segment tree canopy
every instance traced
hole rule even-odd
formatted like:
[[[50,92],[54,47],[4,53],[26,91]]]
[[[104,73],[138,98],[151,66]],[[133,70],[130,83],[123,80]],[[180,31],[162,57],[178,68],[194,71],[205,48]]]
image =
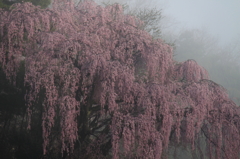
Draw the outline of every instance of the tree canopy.
[[[191,145],[192,151],[199,151],[202,156],[206,155],[210,158],[226,158],[230,159],[239,157],[240,137],[240,109],[228,97],[226,90],[214,82],[209,80],[207,71],[193,60],[178,63],[172,59],[172,48],[160,39],[155,39],[141,27],[145,25],[140,19],[123,13],[123,8],[119,4],[103,7],[91,1],[84,1],[75,6],[72,1],[55,0],[51,9],[43,9],[28,2],[24,3],[17,3],[11,6],[9,10],[0,9],[0,62],[1,70],[12,87],[24,94],[21,99],[25,100],[27,117],[22,120],[28,122],[28,131],[37,127],[35,122],[40,120],[42,141],[42,158],[138,158],[167,158],[169,144],[174,143],[181,143],[185,145]],[[201,150],[199,143],[203,135],[206,140],[206,150]],[[21,72],[23,74],[22,85],[18,85]],[[1,92],[6,92],[3,87]]]

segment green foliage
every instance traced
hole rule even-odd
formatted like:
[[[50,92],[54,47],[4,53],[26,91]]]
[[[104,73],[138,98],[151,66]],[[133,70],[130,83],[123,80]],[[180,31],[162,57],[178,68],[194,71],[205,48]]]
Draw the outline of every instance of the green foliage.
[[[9,5],[3,2],[5,1],[1,0],[0,1],[0,8],[5,8],[5,9],[9,8],[10,5]]]
[[[3,8],[8,9],[12,4],[17,3],[27,2],[31,2],[32,4],[37,6],[38,5],[42,7],[40,8],[46,8],[50,5],[51,1],[52,0],[15,0],[11,1],[7,0],[0,0],[0,8]]]

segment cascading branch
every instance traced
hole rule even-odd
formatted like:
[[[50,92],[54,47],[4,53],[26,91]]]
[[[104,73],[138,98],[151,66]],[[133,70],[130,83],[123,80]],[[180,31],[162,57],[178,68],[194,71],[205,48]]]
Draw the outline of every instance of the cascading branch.
[[[76,143],[81,142],[80,147],[85,144],[83,138],[92,134],[88,139],[94,143],[93,136],[102,136],[98,133],[99,122],[110,119],[110,123],[106,122],[104,128],[109,124],[109,130],[105,134],[110,135],[110,147],[109,152],[97,156],[116,158],[144,158],[155,159],[165,157],[170,142],[191,144],[192,150],[201,148],[196,145],[201,135],[205,136],[207,147],[206,153],[211,158],[238,158],[240,143],[240,110],[229,98],[224,88],[209,80],[206,70],[198,65],[193,59],[182,63],[176,63],[172,58],[172,48],[159,39],[155,40],[145,31],[140,29],[143,24],[140,20],[128,15],[124,15],[121,5],[115,4],[104,8],[90,1],[85,1],[74,7],[73,2],[61,1],[54,1],[52,9],[41,9],[29,3],[14,4],[9,11],[0,9],[0,63],[8,79],[14,83],[20,63],[24,61],[25,67],[25,85],[28,89],[26,96],[27,111],[29,119],[29,129],[31,125],[31,116],[41,95],[43,96],[42,107],[42,121],[43,153],[48,154],[47,149],[51,144],[53,130],[60,126],[59,133],[61,153],[66,152],[70,155],[76,153]],[[102,153],[101,146],[107,141],[97,140],[103,142],[95,145],[86,146],[86,156],[96,152]],[[93,114],[99,117],[93,119]]]

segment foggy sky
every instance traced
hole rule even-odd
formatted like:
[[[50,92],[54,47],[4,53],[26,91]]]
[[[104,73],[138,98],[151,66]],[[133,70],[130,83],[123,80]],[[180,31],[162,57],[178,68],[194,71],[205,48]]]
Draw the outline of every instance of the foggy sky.
[[[142,0],[121,0],[126,1],[132,6],[151,7],[155,7],[161,9],[164,16],[168,18],[176,19],[176,25],[172,28],[177,29],[200,29],[204,28],[208,32],[219,39],[220,44],[224,44],[227,45],[233,41],[240,38],[240,0],[148,0],[150,1]]]
[[[160,7],[163,6],[163,12],[166,16],[170,16],[174,18],[180,22],[177,27],[183,27],[192,29],[199,28],[204,28],[212,34],[218,38],[220,43],[225,44],[229,43],[234,40],[240,37],[240,0],[159,0],[156,6]]]

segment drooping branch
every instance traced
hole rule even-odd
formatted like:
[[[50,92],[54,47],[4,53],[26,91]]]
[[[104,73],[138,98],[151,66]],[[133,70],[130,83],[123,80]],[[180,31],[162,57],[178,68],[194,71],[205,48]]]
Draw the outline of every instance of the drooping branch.
[[[98,6],[94,3],[89,1],[83,2],[76,6],[66,1],[55,1],[53,9],[41,9],[28,3],[15,4],[9,11],[0,10],[0,27],[1,32],[0,59],[1,66],[9,79],[15,77],[20,63],[24,60],[25,74],[24,82],[27,89],[26,99],[28,116],[30,120],[33,110],[37,109],[36,104],[42,105],[43,154],[48,154],[47,149],[55,144],[50,139],[56,135],[59,139],[59,153],[74,154],[76,147],[84,149],[82,156],[91,156],[92,151],[104,152],[105,156],[110,154],[112,158],[136,158],[143,156],[150,158],[161,158],[168,149],[170,140],[175,140],[172,136],[176,136],[176,142],[191,144],[193,149],[206,120],[212,128],[208,132],[219,136],[216,140],[208,136],[208,143],[214,143],[218,158],[223,151],[229,158],[237,157],[240,138],[239,131],[239,110],[236,106],[228,97],[224,88],[209,80],[206,70],[200,66],[192,59],[182,63],[176,63],[172,58],[172,48],[159,39],[153,39],[149,33],[141,29],[139,19],[124,14],[121,6],[117,4],[105,7]],[[106,146],[107,150],[101,150],[101,146]],[[229,135],[223,128],[230,130]]]

